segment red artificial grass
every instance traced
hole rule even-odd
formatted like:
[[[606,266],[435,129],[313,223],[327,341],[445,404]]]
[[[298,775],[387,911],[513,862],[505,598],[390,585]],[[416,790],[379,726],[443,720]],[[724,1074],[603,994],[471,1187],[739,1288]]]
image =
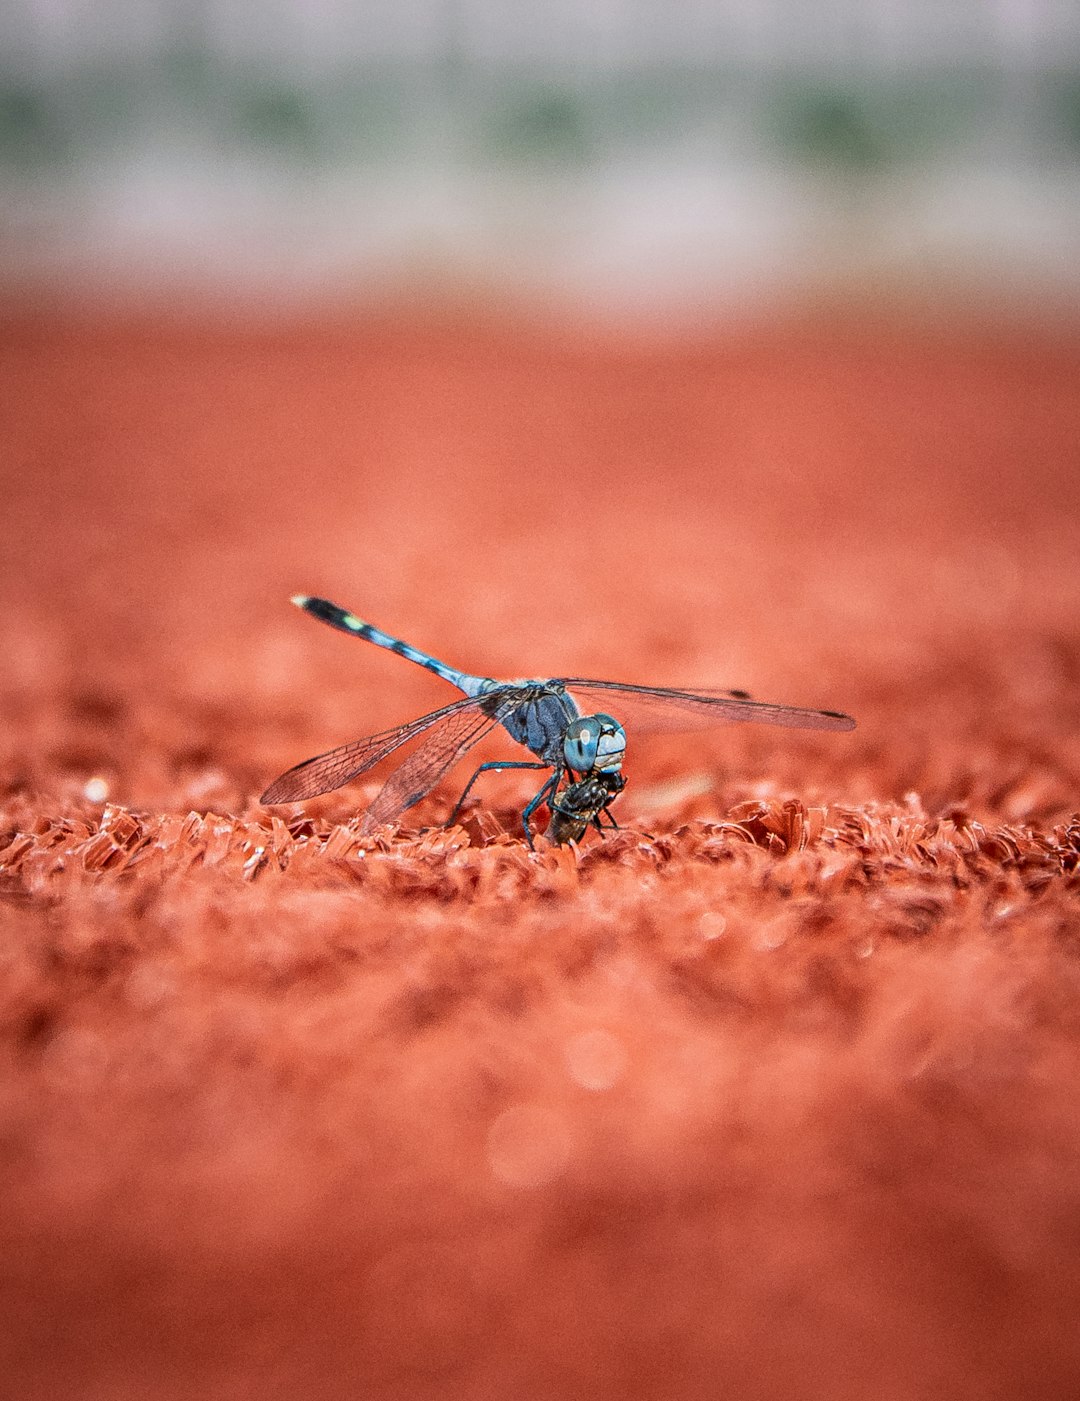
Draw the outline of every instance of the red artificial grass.
[[[264,330],[10,317],[0,348],[0,461],[5,541],[0,586],[0,1305],[0,1376],[18,1397],[959,1397],[1074,1397],[1080,1390],[1080,920],[1077,339],[1064,334],[820,327],[649,341],[401,314],[334,327]],[[286,602],[296,590],[328,595],[452,662],[498,676],[569,673],[747,688],[759,697],[854,712],[853,735],[742,729],[630,742],[620,835],[529,855],[519,835],[531,775],[489,775],[461,828],[439,830],[456,796],[456,774],[393,835],[359,838],[355,817],[379,779],[300,807],[263,810],[255,796],[292,762],[452,699],[435,678],[306,620]]]

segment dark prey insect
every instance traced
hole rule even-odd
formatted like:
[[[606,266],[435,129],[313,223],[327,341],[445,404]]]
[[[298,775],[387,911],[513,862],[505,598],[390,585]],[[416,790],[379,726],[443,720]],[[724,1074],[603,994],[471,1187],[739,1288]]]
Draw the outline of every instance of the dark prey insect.
[[[364,815],[360,830],[365,833],[396,820],[430,791],[457,761],[498,725],[536,757],[533,761],[500,760],[483,764],[474,772],[451,816],[451,824],[482,771],[515,768],[552,770],[522,814],[526,839],[532,846],[531,816],[546,801],[553,815],[548,834],[559,843],[582,836],[590,823],[601,830],[600,814],[616,825],[607,806],[626,784],[621,772],[626,743],[624,726],[606,712],[583,714],[575,693],[591,701],[645,713],[640,728],[676,729],[727,722],[758,722],[794,728],[850,731],[856,722],[846,714],[758,702],[741,691],[696,691],[575,678],[532,679],[504,682],[464,673],[365,622],[327,600],[300,595],[291,600],[302,610],[342,631],[393,651],[444,678],[464,693],[464,698],[398,727],[344,745],[302,763],[277,778],[260,799],[267,804],[301,801],[334,790],[356,779],[410,741],[419,741],[406,759],[395,768]]]
[[[600,817],[607,816],[611,829],[618,829],[618,824],[611,814],[609,805],[626,785],[626,780],[619,771],[594,774],[569,784],[549,799],[550,821],[545,835],[558,845],[580,840],[591,823],[602,836],[604,830]]]

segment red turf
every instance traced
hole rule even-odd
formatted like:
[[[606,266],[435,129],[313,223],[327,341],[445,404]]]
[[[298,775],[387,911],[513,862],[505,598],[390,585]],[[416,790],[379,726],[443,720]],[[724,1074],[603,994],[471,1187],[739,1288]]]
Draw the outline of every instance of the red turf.
[[[1067,337],[795,330],[650,344],[399,318],[334,329],[265,332],[11,319],[0,347],[5,570],[0,577],[0,1200],[1,1376],[18,1397],[407,1397],[1071,1398],[1080,1392],[1080,920],[1077,342]],[[528,776],[491,776],[462,829],[359,839],[354,818],[372,784],[273,814],[253,798],[292,762],[450,699],[437,680],[309,622],[286,603],[296,590],[327,594],[452,661],[496,675],[572,673],[746,688],[763,698],[852,710],[854,735],[804,735],[748,728],[631,746],[620,836],[529,856],[517,836]],[[444,819],[456,793],[449,783],[413,814],[417,826]]]

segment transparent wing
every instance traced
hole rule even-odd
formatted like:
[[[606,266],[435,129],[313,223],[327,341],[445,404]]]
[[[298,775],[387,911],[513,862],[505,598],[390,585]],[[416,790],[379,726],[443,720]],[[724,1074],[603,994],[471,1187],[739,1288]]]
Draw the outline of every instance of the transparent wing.
[[[487,723],[487,716],[480,708],[484,704],[491,708],[491,697],[468,697],[393,729],[351,742],[300,763],[277,778],[263,794],[260,801],[266,804],[302,801],[341,787],[363,774],[404,744],[430,729],[449,725],[455,733],[459,716],[472,721],[481,718]]]
[[[624,724],[628,719],[637,733],[681,730],[728,723],[761,723],[792,728],[843,731],[854,729],[856,721],[846,714],[756,701],[736,692],[653,687],[578,678],[560,678],[559,683],[573,693],[588,697],[589,709],[607,709]]]
[[[366,833],[381,825],[392,823],[427,794],[464,754],[480,741],[489,731],[500,723],[500,716],[487,714],[473,707],[462,709],[441,721],[436,728],[430,729],[419,745],[393,772],[363,816],[360,831]]]

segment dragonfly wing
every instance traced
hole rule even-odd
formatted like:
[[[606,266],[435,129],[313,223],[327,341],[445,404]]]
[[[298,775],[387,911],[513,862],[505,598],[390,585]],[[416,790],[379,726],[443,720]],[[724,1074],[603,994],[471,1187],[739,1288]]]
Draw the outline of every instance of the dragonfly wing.
[[[380,826],[394,822],[407,810],[422,799],[458,761],[500,723],[501,713],[492,714],[473,708],[462,708],[430,730],[409,756],[396,768],[363,816],[360,831],[367,833]]]
[[[474,721],[486,717],[482,708],[486,699],[471,697],[456,702],[396,728],[354,741],[305,761],[278,777],[259,800],[266,804],[302,801],[341,787],[362,775],[401,746],[432,728],[440,729],[463,715]]]
[[[761,723],[791,728],[844,731],[855,728],[855,720],[846,714],[757,701],[734,692],[653,687],[578,678],[560,678],[560,683],[573,693],[589,698],[584,710],[610,707],[612,714],[621,721],[628,719],[638,733],[686,730],[728,723]]]

